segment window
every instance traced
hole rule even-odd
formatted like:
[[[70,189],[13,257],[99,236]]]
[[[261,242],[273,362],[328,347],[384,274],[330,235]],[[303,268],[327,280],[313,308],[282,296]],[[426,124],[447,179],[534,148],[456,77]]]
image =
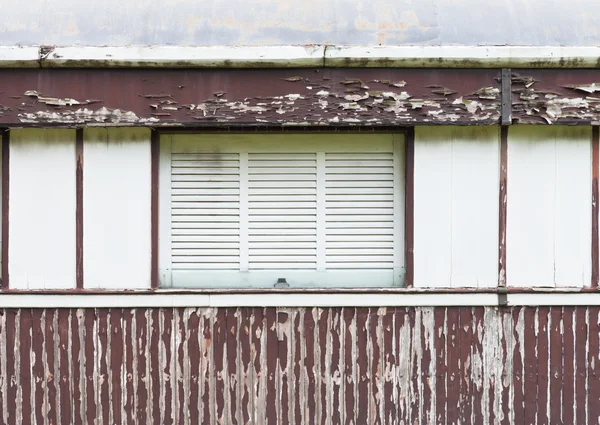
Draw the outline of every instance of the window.
[[[222,134],[162,134],[160,142],[160,272],[162,286],[185,287],[362,287],[403,286],[404,276],[404,135],[380,134]]]

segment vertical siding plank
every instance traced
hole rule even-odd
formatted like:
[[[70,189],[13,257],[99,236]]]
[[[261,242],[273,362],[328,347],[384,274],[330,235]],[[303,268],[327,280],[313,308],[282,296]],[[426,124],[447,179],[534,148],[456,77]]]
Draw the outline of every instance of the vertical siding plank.
[[[576,391],[575,395],[576,409],[576,418],[575,423],[580,424],[588,424],[587,410],[588,360],[588,317],[587,315],[588,309],[579,307],[576,312]]]
[[[538,307],[538,313],[537,352],[538,366],[537,370],[538,374],[537,407],[537,423],[540,425],[548,424],[549,406],[550,401],[549,396],[550,387],[549,376],[550,371],[549,340],[550,334],[549,329],[550,323],[550,311],[549,307]]]
[[[538,322],[536,309],[532,308],[526,308],[524,316],[524,327],[525,357],[526,361],[525,368],[525,380],[524,384],[525,404],[525,425],[534,425],[537,421],[537,390],[538,392],[537,379],[538,366],[537,363],[537,349]]]
[[[452,307],[447,309],[447,327],[448,331],[447,336],[447,365],[448,369],[447,380],[447,421],[448,425],[455,425],[459,422],[460,414],[461,378],[463,372],[463,368],[461,364],[460,335],[460,329],[461,325],[460,318],[460,309]]]
[[[122,377],[123,395],[122,397],[123,421],[129,424],[137,423],[137,402],[137,391],[139,387],[139,382],[138,357],[136,351],[136,341],[134,330],[134,318],[135,310],[129,309],[123,310],[123,348],[124,350],[122,360],[123,364],[122,368],[123,372]]]
[[[410,392],[411,396],[410,403],[410,421],[420,421],[422,417],[422,395],[420,354],[421,348],[420,325],[420,317],[415,308],[410,308],[408,316],[410,327],[410,345],[408,346],[410,351],[409,359]]]
[[[562,387],[564,383],[565,376],[563,370],[563,361],[567,359],[563,354],[564,343],[563,338],[562,307],[552,307],[550,310],[550,318],[549,339],[550,343],[549,350],[550,360],[549,379],[550,391],[549,402],[550,408],[549,415],[549,423],[554,424],[563,424],[562,415]]]
[[[559,383],[561,383],[562,395],[562,401],[561,405],[562,413],[562,423],[567,424],[571,424],[575,423],[575,376],[574,359],[575,361],[574,342],[575,333],[574,326],[574,315],[575,311],[574,307],[562,307],[562,329],[563,333],[562,337],[563,341],[562,345],[563,349],[563,363],[562,382],[559,378]]]
[[[277,325],[277,315],[275,309],[268,307],[265,311],[266,326],[263,330],[266,337],[266,350],[263,354],[266,358],[266,369],[262,372],[267,376],[266,385],[266,425],[276,425],[278,422],[278,412],[279,408],[278,403],[279,399],[277,377],[278,344]]]
[[[396,399],[394,396],[394,379],[396,371],[396,355],[394,333],[394,319],[396,312],[396,308],[387,307],[382,319],[382,328],[381,330],[383,343],[382,347],[382,370],[383,390],[381,400],[383,407],[382,423],[391,425],[397,423],[397,417],[395,411]],[[345,310],[344,319],[346,331],[345,342],[345,346],[349,348],[350,356],[345,356],[346,361],[345,370],[351,374],[354,361],[352,357],[352,348],[353,342],[351,338],[351,330],[348,329],[351,322],[351,316],[348,322]],[[352,386],[346,385],[346,400],[351,399],[353,405],[353,397],[347,393],[352,390]],[[346,418],[345,425],[348,425],[353,419]]]
[[[33,412],[33,418],[32,423],[43,423],[44,413],[44,389],[46,381],[44,374],[44,359],[42,355],[43,351],[44,337],[44,333],[43,328],[44,324],[45,310],[41,309],[32,309],[33,314],[32,321],[33,326],[32,333],[32,352],[34,359],[32,366],[32,374],[34,385],[32,392],[35,394],[31,401],[34,403]]]
[[[71,346],[70,353],[72,364],[73,377],[70,383],[71,389],[73,396],[73,423],[82,423],[85,421],[84,416],[85,367],[85,361],[83,361],[83,348],[85,344],[83,337],[84,322],[83,319],[84,309],[72,309],[70,312],[70,321],[69,325],[70,329]]]
[[[84,350],[85,372],[85,410],[87,423],[94,423],[94,420],[100,416],[97,409],[98,404],[96,403],[98,392],[99,382],[98,375],[99,369],[96,355],[99,353],[98,342],[99,342],[98,335],[99,323],[96,309],[83,310],[84,320]]]
[[[396,362],[396,382],[395,393],[397,402],[396,407],[396,415],[400,424],[409,419],[410,395],[410,376],[409,361],[410,335],[408,322],[407,318],[408,312],[406,308],[397,308],[396,311],[394,332],[396,343],[395,349],[397,353]],[[357,375],[357,381],[360,385],[360,376]],[[360,311],[358,307],[356,314],[359,317]],[[357,338],[358,342],[361,339]]]
[[[265,322],[266,324],[265,310],[260,308],[253,308],[252,339],[252,354],[253,370],[254,374],[253,379],[253,393],[252,398],[253,402],[252,407],[254,424],[262,425],[266,425],[266,385],[268,374],[266,370],[266,363],[265,359],[266,353],[266,333]]]
[[[69,346],[72,341],[70,334],[69,319],[71,311],[65,308],[57,310],[56,321],[58,325],[56,332],[57,333],[56,340],[58,344],[58,356],[57,360],[58,372],[56,379],[58,380],[59,396],[60,414],[58,418],[59,423],[67,425],[73,423],[72,412],[73,395],[70,390],[70,383],[73,377],[70,371],[72,363],[69,358]]]
[[[472,326],[473,338],[472,345],[473,349],[471,362],[472,366],[472,378],[473,382],[472,405],[473,406],[472,419],[472,423],[484,423],[490,419],[484,416],[485,409],[484,406],[484,368],[485,364],[484,345],[484,319],[485,311],[483,307],[474,307],[472,311],[473,313],[473,321]],[[436,323],[436,331],[441,332]]]
[[[6,309],[0,309],[0,425],[7,425],[7,399],[6,395],[7,393],[8,377],[6,372],[7,350],[7,339],[6,317],[7,313]]]
[[[214,403],[215,394],[214,381],[215,383],[214,366],[214,335],[213,331],[214,313],[213,309],[207,309],[202,317],[202,374],[203,378],[202,395],[202,419],[203,423],[210,423],[214,422],[215,414],[215,401]]]
[[[458,386],[458,401],[459,409],[458,422],[465,425],[471,421],[472,405],[471,401],[472,393],[472,389],[471,346],[473,337],[472,326],[472,308],[464,307],[459,309],[458,325],[458,336],[457,340],[458,350],[459,373],[457,374]]]
[[[251,335],[251,322],[252,310],[248,308],[239,309],[240,330],[238,335],[239,341],[238,343],[241,363],[238,373],[240,380],[238,385],[239,389],[240,411],[240,423],[245,425],[249,424],[253,416],[251,399],[252,395],[252,376],[251,349],[252,340]]]
[[[176,391],[174,399],[176,410],[176,414],[174,423],[181,425],[189,423],[190,395],[190,390],[189,386],[191,377],[190,376],[189,353],[187,347],[189,336],[187,332],[187,328],[189,309],[183,308],[178,308],[175,325],[176,329],[174,341],[174,351],[176,360],[173,365],[175,370],[175,379]]]
[[[17,388],[16,384],[17,374],[15,363],[19,355],[17,350],[18,346],[18,339],[16,336],[16,326],[18,310],[7,310],[6,327],[6,372],[7,386],[6,397],[7,423],[15,424],[20,422],[16,416],[17,412]]]
[[[189,312],[187,320],[187,326],[188,330],[187,339],[187,349],[189,365],[189,375],[190,379],[189,386],[189,393],[182,395],[189,398],[189,423],[194,424],[201,423],[199,406],[201,378],[201,351],[199,342],[200,324],[200,318],[197,310],[193,309]]]
[[[57,310],[51,309],[46,310],[45,327],[44,349],[45,353],[45,362],[44,366],[45,372],[45,378],[47,383],[46,408],[45,417],[50,424],[57,424],[57,397],[56,378],[54,374],[54,365],[56,360],[55,351],[55,339],[54,318]]]
[[[284,424],[289,423],[289,415],[291,410],[290,405],[292,401],[290,397],[290,360],[289,356],[291,352],[291,329],[290,314],[287,309],[276,309],[277,319],[276,325],[278,342],[278,356],[276,372],[278,387],[279,407],[278,424]]]
[[[588,378],[588,386],[589,390],[588,395],[588,424],[595,424],[600,423],[600,308],[588,306],[589,339]]]
[[[369,393],[370,417],[369,423],[375,425],[381,424],[382,419],[380,409],[380,404],[382,400],[382,393],[380,385],[381,381],[380,367],[381,355],[380,337],[381,333],[381,324],[380,322],[382,310],[378,308],[371,308],[370,313],[369,325],[370,359],[370,367],[371,387]]]
[[[447,350],[447,333],[446,328],[447,324],[446,315],[446,308],[436,308],[434,315],[434,328],[436,331],[435,341],[436,353],[436,369],[437,373],[436,380],[436,425],[443,425],[447,424],[448,405],[447,404],[447,379],[448,373]]]
[[[214,367],[215,406],[215,416],[213,420],[217,421],[221,423],[226,423],[225,418],[225,391],[226,387],[225,382],[226,378],[223,373],[226,373],[224,362],[226,354],[225,348],[226,330],[227,325],[226,318],[226,308],[221,308],[216,313],[216,318],[213,327],[214,357],[213,355]]]
[[[161,340],[160,344],[162,349],[161,368],[162,380],[161,385],[163,389],[163,398],[164,402],[163,409],[163,418],[162,423],[170,425],[174,423],[174,418],[176,414],[173,408],[176,398],[174,398],[175,388],[177,384],[173,371],[173,362],[176,362],[175,354],[173,349],[174,327],[174,309],[163,309],[161,312]]]
[[[111,309],[109,330],[110,340],[109,344],[110,354],[109,378],[110,390],[110,402],[112,413],[112,419],[111,423],[120,423],[122,420],[122,393],[123,389],[122,372],[123,352],[124,348],[122,344],[123,338],[123,330],[122,317],[123,311],[120,309]]]
[[[331,309],[332,315],[331,326],[329,330],[331,343],[331,356],[329,357],[330,365],[330,373],[327,378],[331,383],[331,420],[333,424],[339,424],[343,423],[343,390],[341,378],[343,371],[343,360],[342,349],[343,345],[342,320],[342,308]]]
[[[292,419],[291,423],[295,425],[304,423],[304,410],[306,406],[307,397],[306,388],[306,380],[303,366],[306,358],[304,354],[305,343],[304,334],[303,318],[305,311],[302,307],[291,311],[292,316],[291,329],[293,341],[292,346],[293,351],[292,356],[292,370],[293,377],[291,385],[295,391],[295,397],[291,400],[291,404],[293,404]]]
[[[110,410],[110,395],[109,384],[110,378],[109,374],[110,354],[109,348],[110,320],[110,312],[106,309],[98,309],[98,318],[99,322],[98,327],[98,349],[94,351],[99,361],[99,386],[98,397],[96,404],[100,411],[100,423],[109,422],[110,418],[109,414]]]
[[[499,366],[498,375],[496,381],[500,388],[501,392],[499,411],[501,424],[511,425],[515,423],[513,414],[514,398],[514,379],[515,371],[514,367],[515,347],[515,340],[513,334],[514,325],[512,313],[512,308],[504,307],[499,309],[500,328],[498,333],[501,352],[503,360]]]
[[[513,415],[514,423],[520,423],[524,424],[524,393],[523,389],[524,379],[524,366],[525,362],[524,353],[524,318],[523,313],[524,309],[521,307],[513,307],[512,312],[513,322],[514,326],[513,330],[514,348],[512,355],[514,356],[513,361],[513,370],[514,370],[512,383],[513,387],[513,399],[510,408],[513,408]]]
[[[434,341],[435,337],[434,320],[434,308],[424,308],[422,311],[421,333],[422,337],[422,348],[421,375],[424,379],[423,386],[424,386],[423,397],[424,412],[422,424],[435,424],[436,418],[436,406],[435,389],[437,382],[436,378],[435,345]]]
[[[356,308],[343,308],[344,333],[345,331],[343,352],[344,360],[344,370],[343,374],[344,388],[344,404],[345,408],[344,417],[344,425],[351,425],[356,424],[356,412],[355,408],[357,400],[356,399],[357,386],[356,373],[356,353],[357,341],[356,318]]]
[[[31,394],[32,388],[31,381],[32,361],[31,363],[32,311],[29,309],[21,309],[20,336],[20,368],[19,372],[21,383],[21,390],[20,402],[21,416],[23,423],[31,421]],[[68,384],[68,380],[65,380],[65,384]]]
[[[239,384],[238,379],[238,357],[239,321],[239,309],[233,308],[228,308],[226,316],[226,330],[227,350],[226,355],[228,379],[228,385],[226,389],[229,395],[229,401],[227,407],[227,422],[233,425],[238,425],[240,406],[239,408],[238,389]]]
[[[318,397],[317,386],[318,375],[316,371],[318,344],[316,337],[316,329],[315,316],[316,308],[306,309],[304,316],[304,328],[306,357],[305,358],[305,367],[307,399],[305,410],[304,423],[318,423],[317,398]]]
[[[134,389],[136,393],[137,400],[137,406],[135,414],[138,424],[143,425],[152,423],[148,413],[148,402],[150,397],[149,386],[149,382],[151,378],[149,371],[150,364],[148,355],[149,339],[149,335],[147,330],[148,324],[146,313],[146,309],[139,308],[134,310],[135,331],[133,337],[135,342],[134,347],[134,355],[137,359],[137,388]]]
[[[153,424],[161,424],[162,416],[162,408],[164,401],[162,397],[161,378],[162,373],[160,359],[161,345],[160,328],[161,313],[160,309],[149,310],[148,321],[148,339],[149,337],[148,354],[149,370],[150,374],[148,378],[149,386],[149,398],[148,403],[151,409],[149,410]]]
[[[357,395],[355,413],[356,411],[356,424],[368,424],[368,419],[369,389],[368,382],[369,378],[368,371],[367,333],[367,328],[369,324],[369,310],[366,308],[357,308],[356,312],[357,320],[357,339],[358,343],[356,360],[357,364],[357,373],[356,377],[357,381]]]

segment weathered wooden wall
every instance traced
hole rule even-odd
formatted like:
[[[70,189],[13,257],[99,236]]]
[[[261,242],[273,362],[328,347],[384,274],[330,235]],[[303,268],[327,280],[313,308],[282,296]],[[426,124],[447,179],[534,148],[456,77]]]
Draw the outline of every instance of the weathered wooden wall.
[[[597,370],[600,354],[600,307],[520,307],[386,308],[365,308],[77,309],[0,309],[0,424],[148,424],[497,424],[597,424],[600,416],[600,378]]]

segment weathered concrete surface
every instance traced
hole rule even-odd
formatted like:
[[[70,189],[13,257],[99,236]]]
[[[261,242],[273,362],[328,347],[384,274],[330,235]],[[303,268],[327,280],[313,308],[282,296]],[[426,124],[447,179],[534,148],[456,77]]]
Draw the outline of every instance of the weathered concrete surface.
[[[411,0],[390,1],[336,0],[326,2],[314,0],[207,0],[201,1],[179,0],[112,0],[88,2],[73,0],[15,2],[11,0],[1,0],[0,45],[186,45],[294,45],[319,43],[366,45],[586,45],[600,45],[600,32],[596,20],[600,10],[600,3],[592,1],[536,0],[506,0],[492,4],[476,0],[428,0],[416,2]]]
[[[522,424],[538,423],[595,424],[600,414],[600,382],[598,378],[600,309],[596,307],[518,307],[500,309],[491,307],[385,308],[371,308],[71,309],[0,309],[0,424],[146,423],[175,424]]]

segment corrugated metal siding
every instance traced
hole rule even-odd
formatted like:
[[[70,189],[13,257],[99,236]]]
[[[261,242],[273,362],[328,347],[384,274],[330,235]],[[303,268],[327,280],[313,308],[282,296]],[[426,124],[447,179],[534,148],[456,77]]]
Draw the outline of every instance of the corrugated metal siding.
[[[600,415],[599,342],[600,309],[580,307],[497,308],[466,307],[462,308],[363,308],[297,309],[251,308],[196,309],[118,309],[0,310],[0,424],[66,424],[77,423],[244,424],[432,424],[533,423],[596,424]]]

